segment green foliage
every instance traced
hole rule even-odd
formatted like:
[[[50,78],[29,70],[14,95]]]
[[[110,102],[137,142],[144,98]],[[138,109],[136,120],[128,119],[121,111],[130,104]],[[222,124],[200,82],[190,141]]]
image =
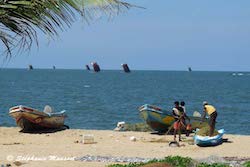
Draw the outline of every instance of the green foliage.
[[[246,162],[242,165],[245,167],[250,167],[250,161]]]
[[[143,166],[148,164],[152,164],[158,162],[162,163],[166,163],[174,167],[192,167],[190,166],[197,167],[229,167],[229,165],[220,163],[209,164],[205,163],[196,163],[195,161],[188,157],[172,156],[170,156],[160,160],[155,159],[150,161],[146,163],[137,163],[121,164],[115,164],[107,166],[109,167],[138,167]],[[248,162],[244,164],[246,164],[250,165],[250,163]],[[248,167],[250,166],[245,166]]]
[[[192,162],[193,163],[191,158],[186,157],[174,156],[173,157],[169,156],[170,157],[167,157],[161,161],[159,162],[166,162],[174,166],[183,167],[191,166]]]
[[[198,163],[197,167],[230,167],[230,166],[226,164],[216,163],[212,164],[203,163],[199,164]]]
[[[130,163],[128,164],[114,164],[107,166],[110,167],[138,167],[146,164],[148,163]]]
[[[168,156],[170,157],[167,157],[163,159],[159,160],[155,159],[150,161],[146,163],[131,163],[123,165],[119,164],[109,165],[109,167],[139,167],[143,165],[150,164],[158,162],[165,163],[167,163],[173,166],[183,167],[187,167],[192,165],[193,162],[191,158],[182,157],[178,156],[172,156],[174,157]]]
[[[109,16],[117,13],[124,8],[128,8],[132,6],[127,3],[123,2],[119,0],[10,0],[0,0],[0,39],[4,45],[6,49],[6,56],[11,55],[15,47],[18,47],[22,50],[29,49],[34,41],[38,45],[37,35],[37,31],[40,30],[46,35],[53,38],[53,37],[58,35],[58,30],[64,30],[69,27],[76,19],[76,14],[81,15],[83,19],[87,21],[91,19],[99,16],[102,14]]]

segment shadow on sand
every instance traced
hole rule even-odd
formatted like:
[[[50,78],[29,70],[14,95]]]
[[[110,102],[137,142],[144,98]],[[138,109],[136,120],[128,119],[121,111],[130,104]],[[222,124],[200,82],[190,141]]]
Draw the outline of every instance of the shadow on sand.
[[[27,130],[23,129],[18,132],[24,133],[37,134],[41,134],[46,133],[44,134],[49,133],[53,133],[61,131],[68,129],[69,129],[69,126],[65,125],[60,128],[52,129],[46,129],[32,130]]]

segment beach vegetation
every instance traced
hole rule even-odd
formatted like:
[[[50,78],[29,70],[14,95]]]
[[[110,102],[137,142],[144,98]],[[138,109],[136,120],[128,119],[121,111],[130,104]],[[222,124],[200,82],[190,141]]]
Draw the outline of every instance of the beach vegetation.
[[[250,167],[250,161],[248,161],[244,163],[243,166],[246,167]]]
[[[201,163],[196,166],[198,167],[230,167],[230,165],[221,163],[217,163],[209,164],[205,163]]]
[[[229,165],[228,164],[218,163],[211,164],[205,163],[200,163],[188,157],[174,156],[169,156],[163,159],[155,159],[145,163],[138,163],[120,164],[116,164],[110,165],[107,167],[229,167]]]
[[[41,0],[21,0],[0,0],[0,40],[3,44],[4,52],[5,57],[11,57],[13,50],[17,49],[18,52],[23,51],[29,50],[34,42],[38,47],[38,32],[41,32],[48,37],[54,39],[54,37],[58,36],[58,31],[62,31],[68,28],[77,20],[77,16],[81,16],[88,24],[90,20],[100,18],[101,15],[106,15],[109,17],[117,14],[124,10],[129,8],[133,6],[128,3],[117,0]]]
[[[145,163],[135,163],[123,164],[125,165],[119,164],[109,165],[109,167],[152,167],[156,165],[159,167],[169,167],[173,166],[183,167],[192,166],[193,163],[191,158],[186,157],[174,156],[170,156],[163,159],[157,160],[159,159],[155,159]],[[161,165],[163,166],[160,166]]]

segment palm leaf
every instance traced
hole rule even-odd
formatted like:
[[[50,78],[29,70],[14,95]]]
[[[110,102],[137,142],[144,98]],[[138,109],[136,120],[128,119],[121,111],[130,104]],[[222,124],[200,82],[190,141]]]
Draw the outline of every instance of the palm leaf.
[[[9,58],[12,54],[14,49],[18,47],[21,51],[28,49],[29,50],[34,42],[38,45],[37,29],[41,30],[45,34],[53,38],[58,35],[58,29],[62,31],[70,27],[72,23],[76,20],[76,16],[80,15],[87,21],[99,16],[99,15],[103,15],[112,16],[118,14],[121,10],[130,8],[132,5],[122,1],[118,0],[0,0],[0,39],[5,47],[6,49],[4,53]]]

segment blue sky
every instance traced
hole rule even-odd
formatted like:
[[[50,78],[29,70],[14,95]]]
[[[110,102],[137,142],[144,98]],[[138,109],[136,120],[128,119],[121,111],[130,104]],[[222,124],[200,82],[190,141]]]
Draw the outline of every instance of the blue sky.
[[[97,61],[100,65],[102,69],[121,69],[121,63],[128,63],[131,69],[144,70],[186,70],[189,65],[195,70],[214,71],[250,71],[250,0],[244,0],[239,1],[231,0],[206,0],[202,1],[194,0],[136,0],[130,2],[144,7],[147,9],[140,9],[134,8],[110,20],[104,17],[94,21],[89,25],[79,19],[71,28],[64,32],[60,32],[60,37],[54,40],[48,40],[44,34],[39,33],[39,49],[34,47],[29,54],[25,53],[19,56],[12,58],[8,63],[4,63],[3,67],[14,68],[26,68],[28,64],[32,64],[36,68],[51,68],[54,64],[57,68],[76,69],[84,68],[85,64],[89,64],[93,61]]]

